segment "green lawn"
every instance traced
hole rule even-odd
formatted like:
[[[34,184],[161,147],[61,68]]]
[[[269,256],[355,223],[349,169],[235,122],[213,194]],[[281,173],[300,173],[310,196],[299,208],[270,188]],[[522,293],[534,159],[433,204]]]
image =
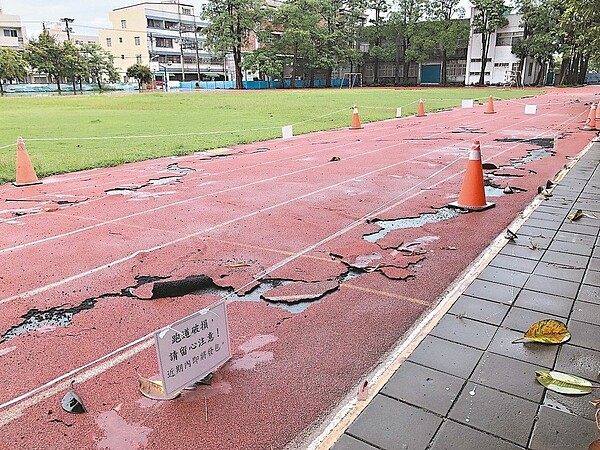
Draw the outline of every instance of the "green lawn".
[[[366,123],[395,117],[396,107],[402,107],[403,115],[415,114],[418,98],[423,98],[427,112],[460,105],[462,99],[473,98],[485,103],[490,95],[498,99],[508,99],[537,94],[542,91],[467,88],[389,89],[338,89],[192,92],[182,93],[109,94],[76,96],[71,95],[40,97],[0,97],[0,109],[3,113],[0,123],[0,182],[14,181],[16,138],[22,136],[39,177],[90,168],[117,165],[122,163],[170,155],[182,155],[204,150],[280,137],[282,126],[293,125],[294,134],[350,126],[353,105],[358,104],[361,122]]]

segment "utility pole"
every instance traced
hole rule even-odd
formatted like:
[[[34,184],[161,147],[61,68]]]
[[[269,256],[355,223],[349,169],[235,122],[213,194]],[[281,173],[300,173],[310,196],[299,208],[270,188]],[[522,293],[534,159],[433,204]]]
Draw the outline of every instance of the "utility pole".
[[[70,41],[71,40],[70,35],[70,31],[71,33],[72,29],[69,25],[70,23],[74,22],[74,19],[72,18],[65,18],[67,17],[60,19],[60,21],[65,23],[65,31],[67,35],[67,39]]]
[[[181,1],[177,0],[178,12],[178,18],[179,22],[178,26],[179,36],[180,54],[181,62],[181,69],[182,81],[185,82],[185,72],[184,49],[184,44],[182,34],[183,28],[181,10],[180,2]]]

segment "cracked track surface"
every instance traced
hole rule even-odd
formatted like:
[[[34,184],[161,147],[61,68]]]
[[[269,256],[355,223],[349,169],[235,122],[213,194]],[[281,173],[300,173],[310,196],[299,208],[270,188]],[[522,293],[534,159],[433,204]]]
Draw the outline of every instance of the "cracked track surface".
[[[0,447],[23,448],[172,448],[176,429],[178,447],[217,449],[267,449],[284,447],[325,416],[438,299],[463,269],[530,203],[538,189],[586,145],[592,134],[577,131],[587,116],[587,102],[595,95],[594,88],[562,89],[526,101],[538,105],[536,116],[524,116],[522,103],[497,102],[495,116],[484,116],[482,106],[366,125],[363,130],[340,130],[237,147],[220,152],[157,160],[48,178],[40,185],[21,188],[0,185],[0,197],[5,204],[0,223],[1,290],[0,301],[0,378],[6,381],[0,396]],[[185,393],[175,401],[160,403],[141,398],[137,390],[135,368],[148,377],[158,372],[151,332],[227,297],[233,359],[215,374],[213,385]],[[495,209],[411,228],[391,230],[380,241],[368,242],[364,237],[381,230],[374,220],[387,221],[434,212],[457,198],[472,137],[480,139],[484,161],[507,168],[538,144],[556,143],[548,157],[520,164],[517,176],[495,177],[494,182],[527,190],[495,198]],[[38,327],[6,339],[7,334],[37,313],[74,312],[67,324]],[[73,378],[89,413],[72,417],[60,410],[60,401]],[[293,303],[304,303],[300,310],[285,309]]]

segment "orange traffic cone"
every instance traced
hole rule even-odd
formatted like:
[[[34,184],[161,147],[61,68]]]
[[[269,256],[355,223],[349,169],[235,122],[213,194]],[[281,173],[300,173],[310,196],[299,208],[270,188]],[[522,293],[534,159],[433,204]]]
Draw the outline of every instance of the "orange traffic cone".
[[[350,129],[359,129],[363,128],[360,120],[357,106],[355,105],[353,108],[353,112],[352,121]]]
[[[494,107],[493,96],[490,96],[488,101],[487,110],[483,113],[486,114],[491,114],[495,113]]]
[[[590,111],[587,119],[583,127],[582,128],[583,131],[596,131],[596,123],[597,105],[593,103],[590,108]]]
[[[38,179],[28,154],[22,137],[17,138],[16,178],[16,181],[12,183],[18,187],[42,183]]]
[[[596,115],[595,113],[596,126],[599,126],[600,124],[600,104],[597,104],[596,107]]]
[[[457,202],[450,203],[449,206],[470,211],[478,211],[494,207],[494,203],[486,202],[483,171],[481,160],[480,142],[476,139],[473,144],[470,152],[466,170],[462,185],[461,191]]]
[[[426,116],[426,115],[424,107],[424,103],[421,97],[418,104],[418,106],[416,116],[417,117],[422,117]]]

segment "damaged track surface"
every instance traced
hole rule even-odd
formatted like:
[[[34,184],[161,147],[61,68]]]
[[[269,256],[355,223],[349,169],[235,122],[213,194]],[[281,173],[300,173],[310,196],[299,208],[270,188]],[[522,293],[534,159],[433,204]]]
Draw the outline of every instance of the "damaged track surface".
[[[498,102],[494,116],[483,116],[484,106],[366,125],[363,130],[341,130],[267,142],[181,158],[169,158],[49,178],[43,184],[19,189],[6,185],[0,187],[3,209],[0,238],[2,262],[0,306],[0,378],[8,381],[0,394],[0,448],[171,448],[175,429],[179,447],[218,449],[267,449],[284,447],[325,416],[434,303],[458,274],[530,203],[538,189],[586,145],[592,135],[577,131],[587,116],[586,102],[595,97],[593,88],[558,91],[526,101],[538,105],[536,116],[524,116],[522,103]],[[135,369],[150,377],[158,371],[150,333],[212,303],[222,297],[227,297],[233,359],[213,376],[213,384],[184,393],[178,400],[162,403],[139,397]],[[464,214],[415,227],[391,229],[372,243],[364,238],[382,230],[381,223],[433,213],[457,198],[475,126],[485,161],[519,172],[517,177],[495,172],[493,183],[527,190],[495,198],[496,208],[477,214]],[[73,378],[88,413],[72,417],[60,410],[60,401]],[[533,148],[543,148],[551,140],[556,143],[547,158],[524,160]],[[62,313],[69,319],[35,326],[34,320]],[[82,199],[61,203],[55,199]],[[129,195],[113,195],[127,189]]]

